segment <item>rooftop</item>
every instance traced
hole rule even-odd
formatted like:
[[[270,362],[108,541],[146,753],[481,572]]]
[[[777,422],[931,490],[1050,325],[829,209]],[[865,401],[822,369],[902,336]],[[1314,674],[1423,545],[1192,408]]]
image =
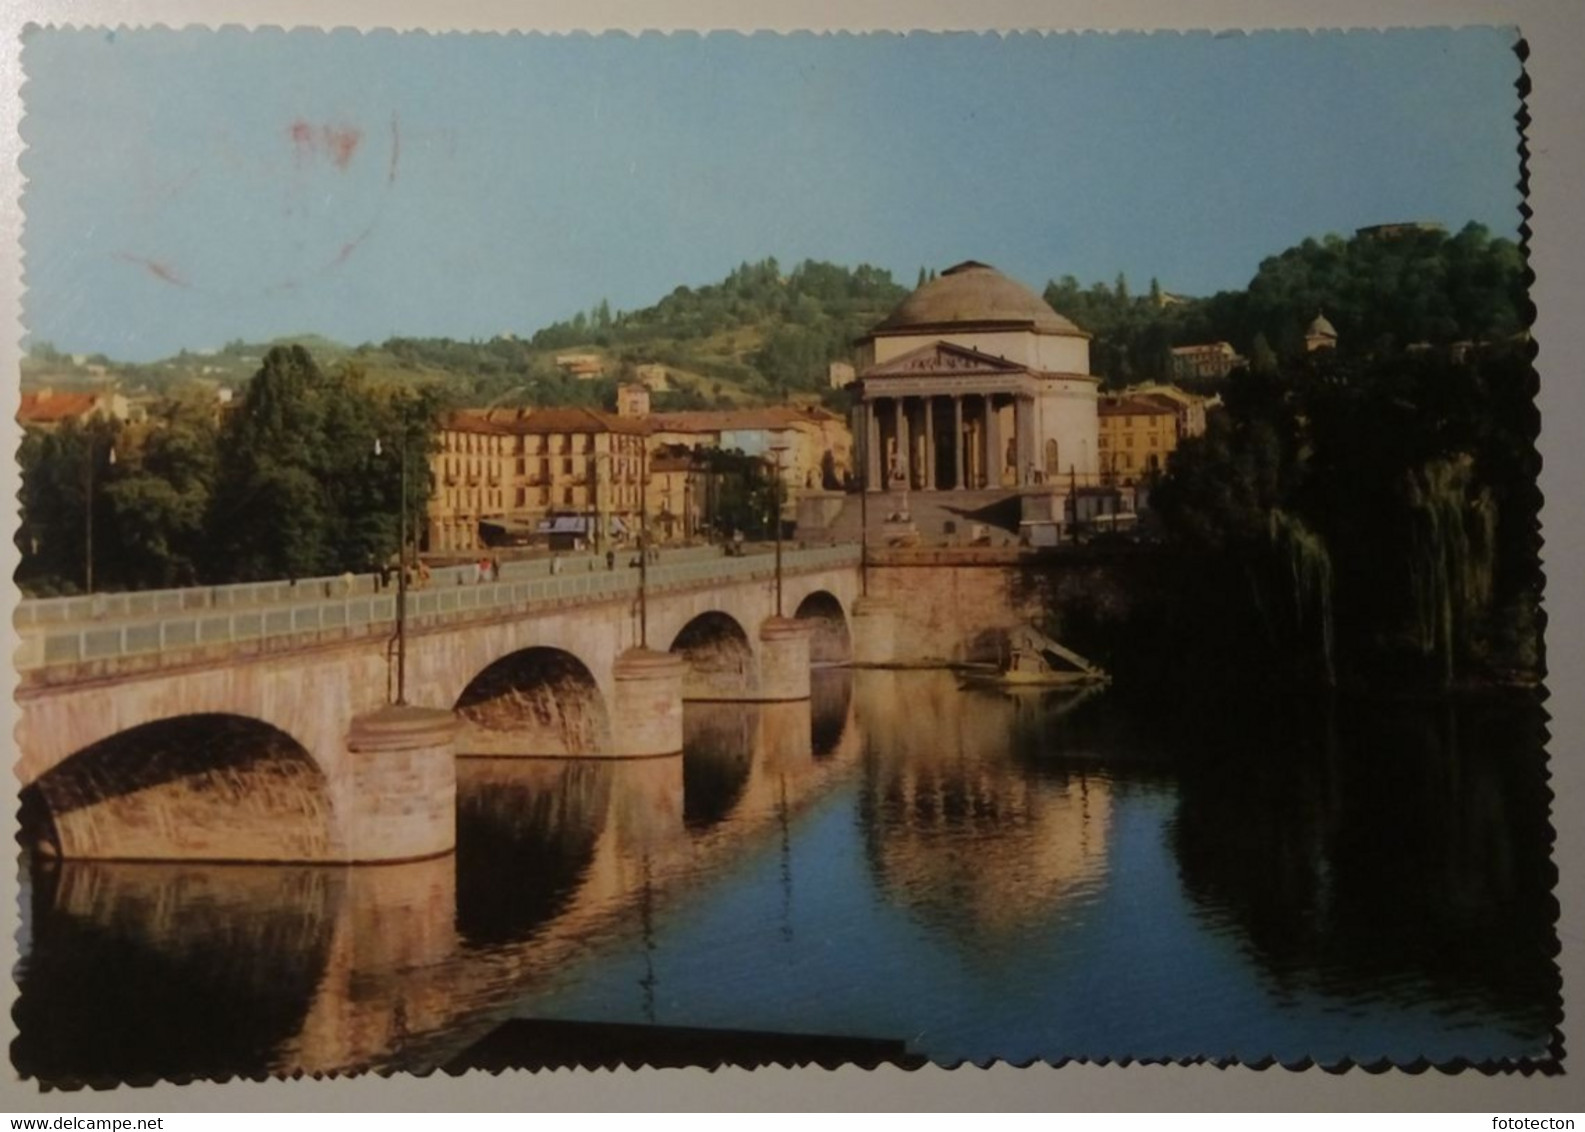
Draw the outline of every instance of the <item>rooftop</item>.
[[[22,424],[53,424],[82,417],[92,412],[99,406],[100,400],[96,394],[83,392],[58,392],[48,389],[22,392],[17,418]]]
[[[1038,333],[1090,337],[1075,324],[1058,313],[1035,292],[984,263],[970,260],[946,269],[940,276],[918,288],[873,329],[875,334],[896,334],[970,325],[1030,329]]]

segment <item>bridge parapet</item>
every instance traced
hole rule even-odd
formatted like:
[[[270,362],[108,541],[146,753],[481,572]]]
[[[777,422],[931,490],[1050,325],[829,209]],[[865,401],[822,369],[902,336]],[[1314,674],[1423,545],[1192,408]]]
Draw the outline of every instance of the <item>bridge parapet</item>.
[[[391,635],[396,623],[396,593],[355,593],[295,604],[233,609],[205,609],[82,624],[19,624],[20,643],[14,662],[25,673],[87,665],[109,666],[123,659],[149,659],[173,652],[185,655],[208,648],[289,647],[306,638]],[[545,575],[492,582],[437,584],[407,592],[407,617],[413,627],[528,612],[544,608],[637,596],[640,572],[625,562],[614,569],[582,569]],[[663,562],[648,569],[648,589],[653,596],[718,583],[773,578],[773,555],[757,553],[738,557],[693,557]],[[784,552],[783,572],[794,574],[856,564],[858,547],[839,545]]]

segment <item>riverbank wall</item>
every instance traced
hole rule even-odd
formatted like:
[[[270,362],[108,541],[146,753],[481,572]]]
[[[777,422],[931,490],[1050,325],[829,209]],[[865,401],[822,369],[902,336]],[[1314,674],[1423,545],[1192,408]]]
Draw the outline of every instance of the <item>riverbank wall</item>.
[[[887,549],[869,554],[868,593],[889,603],[894,608],[895,662],[901,666],[939,666],[993,662],[1005,654],[1009,631],[1030,624],[1102,665],[1116,658],[1119,643],[1133,635],[1122,630],[1160,602],[1163,557],[1149,548],[1074,548],[1041,553],[1009,548]]]

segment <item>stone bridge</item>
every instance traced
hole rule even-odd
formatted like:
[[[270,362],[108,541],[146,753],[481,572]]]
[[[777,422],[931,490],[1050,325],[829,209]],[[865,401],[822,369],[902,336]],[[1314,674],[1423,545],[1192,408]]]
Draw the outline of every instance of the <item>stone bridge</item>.
[[[625,566],[484,583],[450,584],[408,593],[404,666],[395,647],[396,594],[321,591],[265,605],[140,614],[129,609],[106,621],[21,624],[19,762],[25,826],[46,851],[68,858],[306,862],[397,861],[445,853],[455,846],[456,756],[652,757],[682,750],[682,700],[793,702],[809,699],[811,665],[851,661],[856,643],[851,618],[860,588],[857,547],[787,551],[779,601],[772,555],[697,558],[652,566],[641,602],[638,570]],[[405,706],[395,706],[398,668],[405,668]]]
[[[56,964],[30,967],[21,992],[22,1034],[13,1058],[23,1073],[60,1084],[130,1079],[138,1067],[159,1066],[162,1076],[428,1069],[452,1057],[511,1015],[523,996],[544,990],[614,933],[645,930],[644,915],[659,915],[783,831],[859,770],[862,759],[852,674],[816,671],[810,700],[698,704],[688,708],[688,754],[642,759],[467,758],[458,760],[458,805],[465,818],[455,853],[377,867],[253,866],[203,862],[45,861],[35,869],[33,921],[79,941]],[[85,1042],[71,1011],[56,1008],[95,968],[113,960],[124,968],[94,1021],[96,1039]],[[151,1001],[178,1014],[185,1008],[160,994],[189,996],[205,1005],[189,1022],[195,1035],[173,1050],[146,1029]]]

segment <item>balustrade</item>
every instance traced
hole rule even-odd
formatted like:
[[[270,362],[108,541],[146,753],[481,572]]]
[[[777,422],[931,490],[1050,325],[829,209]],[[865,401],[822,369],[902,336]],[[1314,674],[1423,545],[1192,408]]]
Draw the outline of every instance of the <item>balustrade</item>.
[[[74,626],[38,610],[19,609],[17,622],[21,643],[15,656],[18,670],[27,671],[212,646],[254,643],[328,633],[351,637],[395,632],[396,604],[394,591],[372,592],[372,580],[355,578],[353,592],[345,592],[345,578],[208,589],[200,591],[161,591],[54,600],[104,603],[97,620]],[[409,624],[423,625],[445,620],[529,613],[537,606],[637,596],[639,576],[628,551],[619,553],[613,570],[592,555],[561,559],[562,572],[553,573],[550,559],[504,564],[500,581],[472,582],[476,567],[470,565],[435,571],[428,586],[407,592]],[[776,571],[771,553],[755,553],[735,558],[722,557],[714,547],[679,552],[647,570],[651,597],[704,584],[771,579]],[[858,547],[842,545],[784,552],[783,573],[795,573],[857,564]],[[325,592],[330,596],[247,609],[235,590],[303,595]],[[208,594],[207,605],[194,610],[169,595]],[[145,618],[116,625],[108,608],[122,609],[120,616]],[[135,610],[129,599],[154,599],[163,594],[165,600],[140,602]],[[148,617],[168,610],[178,616]]]

